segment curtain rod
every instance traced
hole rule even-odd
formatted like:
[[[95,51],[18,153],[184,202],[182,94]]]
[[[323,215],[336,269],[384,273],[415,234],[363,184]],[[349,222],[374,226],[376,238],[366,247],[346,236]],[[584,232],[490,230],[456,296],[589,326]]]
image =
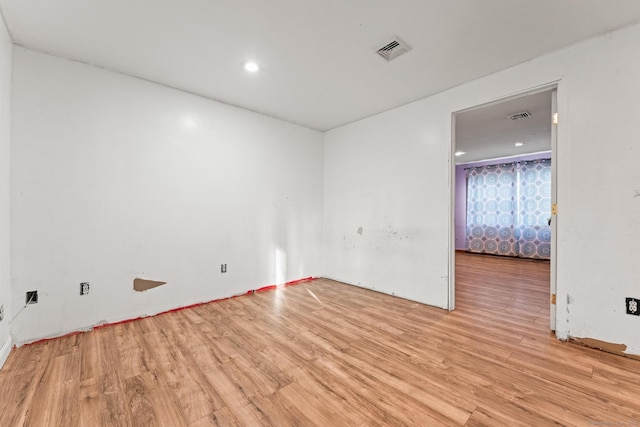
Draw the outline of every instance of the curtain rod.
[[[475,166],[466,167],[462,170],[467,170],[481,168],[491,168],[501,166],[507,166],[524,163],[525,164],[529,163],[540,162],[550,161],[553,159],[549,158],[540,158],[542,159],[526,160],[522,160],[513,162],[503,163],[499,163],[487,165]]]

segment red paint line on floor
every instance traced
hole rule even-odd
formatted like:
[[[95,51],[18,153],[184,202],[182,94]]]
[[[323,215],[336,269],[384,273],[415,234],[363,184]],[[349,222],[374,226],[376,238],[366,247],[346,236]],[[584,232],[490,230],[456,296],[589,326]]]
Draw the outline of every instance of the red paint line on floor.
[[[115,322],[108,322],[93,326],[92,330],[99,329],[110,326],[112,326],[129,323],[138,320],[145,318],[143,317],[134,317],[136,318],[132,318],[119,321]]]
[[[74,331],[57,337],[45,338],[29,343],[23,345],[31,345],[40,343],[56,339],[64,338],[67,337],[80,334],[85,332],[87,331]],[[16,347],[15,344],[14,347]]]
[[[254,290],[250,290],[245,293],[193,304],[168,310],[147,316],[142,316],[114,322],[109,322],[96,325],[87,330],[74,331],[60,336],[40,339],[30,343],[26,343],[23,345],[31,345],[71,336],[94,330],[101,329],[106,327],[124,324],[136,321],[148,317],[152,317],[164,314],[176,312],[195,307],[208,304],[215,303],[235,298],[245,295],[249,295],[258,292],[263,292],[276,289],[280,286],[278,285],[269,285]],[[314,280],[314,277],[308,277],[284,283],[281,287],[287,287]]]
[[[276,289],[279,287],[286,287],[306,282],[315,279],[312,277],[306,277],[308,278],[304,278],[284,283],[285,284],[279,285],[271,285],[265,286],[254,290],[250,290],[246,293],[248,294],[254,294],[252,293],[267,291]]]
[[[154,316],[163,314],[176,312],[190,308],[196,307],[208,304],[215,303],[235,298],[246,294],[238,294],[240,295],[235,295],[233,296],[216,299],[204,302],[197,303],[193,304],[187,306],[179,307],[158,313],[154,315],[147,317],[152,317]]]
[[[283,285],[285,286],[289,286],[298,284],[310,281],[315,279],[312,277],[306,277],[308,278],[304,278],[288,282]]]

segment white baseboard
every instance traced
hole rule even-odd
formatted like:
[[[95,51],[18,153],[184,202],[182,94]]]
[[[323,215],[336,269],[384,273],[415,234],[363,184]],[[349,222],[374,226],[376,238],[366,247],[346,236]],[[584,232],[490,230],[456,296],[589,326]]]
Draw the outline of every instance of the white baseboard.
[[[0,349],[0,368],[1,370],[8,357],[12,348],[12,337],[9,335],[5,341]]]

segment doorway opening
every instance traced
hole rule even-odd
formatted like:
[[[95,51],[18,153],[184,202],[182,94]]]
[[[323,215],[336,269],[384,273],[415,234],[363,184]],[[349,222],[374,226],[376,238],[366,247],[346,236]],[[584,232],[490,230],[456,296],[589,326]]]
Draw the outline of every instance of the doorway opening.
[[[450,285],[449,308],[475,312],[492,312],[496,318],[514,316],[526,317],[539,326],[555,331],[555,262],[556,226],[555,222],[556,184],[556,164],[557,86],[553,85],[456,112],[452,116],[452,175],[453,179],[452,238],[450,276],[454,279]]]

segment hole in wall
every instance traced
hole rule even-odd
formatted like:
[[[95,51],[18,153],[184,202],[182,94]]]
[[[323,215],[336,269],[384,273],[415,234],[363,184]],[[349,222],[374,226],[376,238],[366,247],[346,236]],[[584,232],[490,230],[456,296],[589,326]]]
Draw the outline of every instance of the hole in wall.
[[[134,291],[141,292],[166,284],[167,282],[149,280],[137,278],[135,278],[133,282],[133,287]]]

